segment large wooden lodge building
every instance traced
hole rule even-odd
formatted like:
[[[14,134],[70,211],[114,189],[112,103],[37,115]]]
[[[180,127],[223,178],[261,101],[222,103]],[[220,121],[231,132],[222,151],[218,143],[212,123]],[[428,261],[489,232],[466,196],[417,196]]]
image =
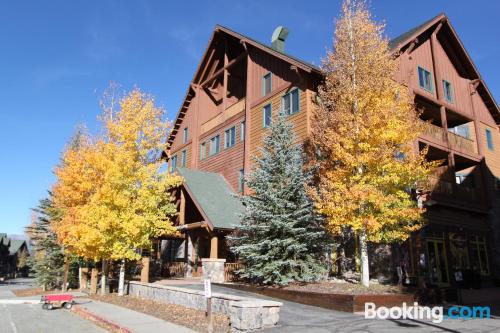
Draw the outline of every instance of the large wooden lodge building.
[[[188,274],[198,274],[200,258],[222,258],[230,262],[234,260],[228,249],[225,236],[238,224],[238,214],[243,209],[234,194],[246,192],[242,176],[252,168],[252,156],[256,154],[271,118],[281,110],[288,114],[298,138],[303,141],[311,134],[311,114],[315,92],[323,77],[322,69],[284,53],[285,30],[269,46],[221,26],[216,26],[179,110],[165,153],[172,171],[177,170],[184,178],[184,184],[177,194],[179,214],[176,224],[185,238],[163,242],[163,256],[165,260],[189,262]],[[500,137],[499,133],[500,109],[446,16],[441,14],[390,41],[390,47],[399,61],[399,71],[395,78],[413,93],[417,106],[423,111],[421,117],[428,127],[415,144],[415,150],[428,146],[428,159],[445,161],[433,179],[433,190],[427,198],[426,226],[406,241],[401,261],[411,283],[424,282],[429,286],[452,287],[472,273],[484,283],[491,283],[498,268],[500,216]]]

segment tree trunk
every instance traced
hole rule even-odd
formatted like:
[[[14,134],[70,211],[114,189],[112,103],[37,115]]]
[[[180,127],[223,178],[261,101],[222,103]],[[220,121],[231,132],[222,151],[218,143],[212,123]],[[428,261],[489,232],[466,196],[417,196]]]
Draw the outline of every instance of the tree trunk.
[[[63,269],[64,269],[63,275],[62,292],[66,292],[67,290],[68,279],[69,267],[69,263],[68,258],[65,258]]]
[[[119,279],[118,292],[118,296],[122,296],[124,295],[125,273],[125,259],[122,259],[121,266],[120,265]]]
[[[103,258],[102,262],[101,283],[101,291],[100,289],[101,295],[105,295],[106,293],[107,274],[107,260],[104,260]]]
[[[366,235],[366,230],[364,226],[360,233],[359,238],[360,261],[361,265],[361,282],[363,286],[368,287],[369,287],[369,270],[368,253]]]

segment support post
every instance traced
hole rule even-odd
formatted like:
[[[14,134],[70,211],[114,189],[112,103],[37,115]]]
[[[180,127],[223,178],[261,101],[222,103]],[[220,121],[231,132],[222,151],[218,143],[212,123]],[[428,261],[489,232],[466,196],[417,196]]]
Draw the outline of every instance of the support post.
[[[90,290],[90,294],[93,295],[97,293],[97,285],[98,271],[96,268],[92,268],[91,273]]]
[[[82,267],[81,269],[81,273],[80,288],[78,289],[82,290],[87,288],[88,278],[88,268],[86,267]]]
[[[141,279],[141,283],[149,283],[149,276],[150,262],[150,258],[148,257],[143,257],[142,260]]]
[[[211,259],[215,259],[218,258],[218,237],[214,235],[211,238],[210,256]]]

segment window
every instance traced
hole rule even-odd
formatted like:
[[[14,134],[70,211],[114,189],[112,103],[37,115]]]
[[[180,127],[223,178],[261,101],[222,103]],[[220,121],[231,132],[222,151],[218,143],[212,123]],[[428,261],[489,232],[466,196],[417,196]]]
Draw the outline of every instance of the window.
[[[244,141],[245,139],[245,121],[243,121],[240,125],[240,141]]]
[[[185,150],[183,150],[181,154],[181,165],[182,167],[186,167],[187,159],[187,151]]]
[[[271,104],[268,104],[263,107],[263,127],[269,127],[271,123],[272,115],[272,108]]]
[[[225,131],[225,137],[224,148],[226,149],[231,147],[235,145],[236,139],[236,130],[235,126],[233,126]]]
[[[471,236],[469,240],[471,257],[471,262],[473,271],[479,271],[481,275],[489,275],[489,264],[487,252],[486,243],[484,237],[480,236]]]
[[[283,110],[285,114],[290,115],[299,112],[299,91],[296,87],[295,89],[286,94],[282,97],[282,110]]]
[[[209,154],[210,156],[216,154],[220,151],[220,137],[221,136],[217,135],[210,140]]]
[[[177,155],[174,155],[171,159],[171,163],[170,163],[171,165],[170,166],[171,172],[174,172],[177,166]]]
[[[492,133],[490,129],[486,129],[485,131],[486,135],[487,145],[488,149],[492,151],[494,150],[493,142]]]
[[[244,169],[240,169],[242,170],[239,170],[238,181],[238,191],[241,193],[243,193],[244,187]]]
[[[272,75],[270,72],[263,76],[262,83],[262,95],[265,96],[271,92],[272,88]]]
[[[430,92],[432,92],[432,74],[428,71],[422,68],[423,67],[418,67],[418,71],[419,83],[420,87]]]
[[[443,80],[443,88],[445,100],[449,103],[453,103],[454,102],[454,98],[453,89],[451,83],[445,80]]]
[[[201,143],[200,148],[200,160],[203,160],[206,156],[206,142],[202,142],[204,143]]]
[[[183,129],[183,143],[186,143],[188,140],[188,127],[187,127]]]

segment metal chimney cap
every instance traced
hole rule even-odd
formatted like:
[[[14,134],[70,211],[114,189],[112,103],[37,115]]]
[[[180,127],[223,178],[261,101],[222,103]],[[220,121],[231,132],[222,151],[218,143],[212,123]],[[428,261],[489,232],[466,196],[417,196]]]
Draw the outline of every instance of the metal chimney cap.
[[[288,35],[289,31],[286,27],[280,26],[278,26],[274,31],[271,38],[272,48],[278,51],[283,52],[284,52],[284,43]]]
[[[288,35],[289,31],[286,27],[280,26],[278,26],[274,31],[272,35],[271,42],[275,42],[277,40],[285,41]]]

